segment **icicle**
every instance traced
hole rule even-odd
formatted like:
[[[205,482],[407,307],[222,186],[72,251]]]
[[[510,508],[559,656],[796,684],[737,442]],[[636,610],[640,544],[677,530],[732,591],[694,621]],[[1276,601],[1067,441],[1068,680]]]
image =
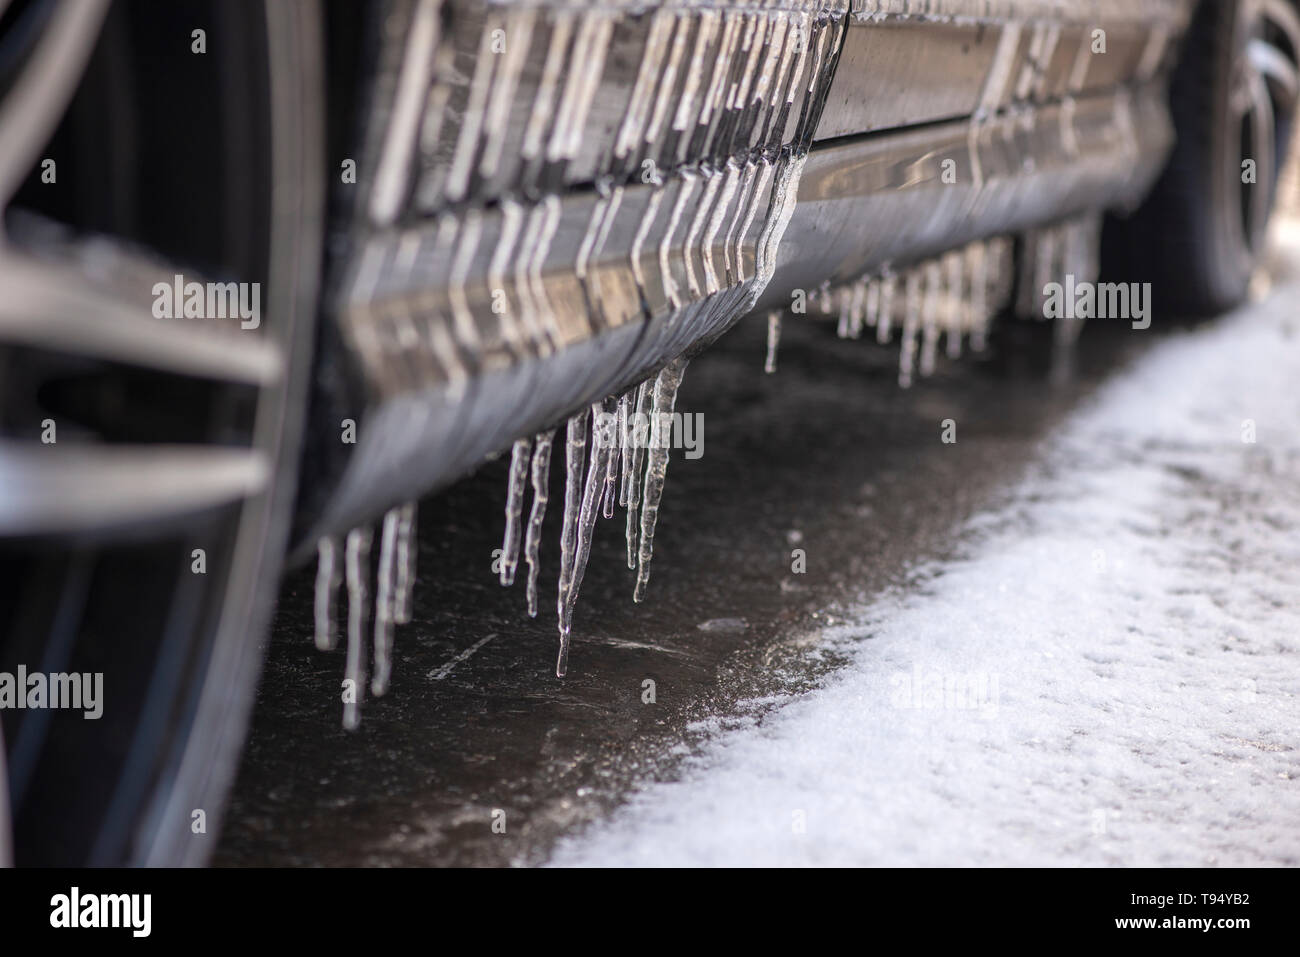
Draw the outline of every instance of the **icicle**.
[[[360,719],[360,705],[364,695],[365,667],[363,643],[368,596],[369,558],[372,536],[370,528],[361,527],[349,531],[346,542],[345,567],[348,595],[348,641],[345,680],[351,683],[345,691],[343,727],[351,731],[358,727]]]
[[[660,371],[654,386],[652,431],[644,485],[637,577],[633,598],[638,603],[644,599],[649,577],[649,566],[653,552],[653,542],[658,510],[663,490],[669,458],[671,436],[662,435],[663,427],[670,422],[677,393],[688,361],[679,356]]]
[[[535,618],[538,611],[538,581],[541,534],[549,495],[549,468],[554,432],[550,430],[535,436],[531,473],[531,480],[533,497],[525,543],[525,559],[528,565],[527,596],[529,616]]]
[[[532,439],[524,438],[516,441],[512,448],[505,513],[506,519],[500,569],[500,583],[504,586],[511,586],[515,579],[519,557],[521,530],[521,519],[525,486],[528,478],[529,464],[532,451]]]
[[[629,420],[632,415],[636,389],[629,389],[619,398],[618,415],[618,423],[620,446],[621,470],[618,505],[627,506],[628,490],[632,475],[632,446],[628,439]]]
[[[766,374],[772,374],[776,372],[777,353],[780,337],[782,316],[780,311],[774,309],[768,316],[767,352],[764,369]]]
[[[335,538],[323,537],[318,542],[318,566],[315,587],[314,613],[315,619],[315,643],[317,648],[324,651],[336,648],[337,634],[334,612],[337,591],[342,579],[338,553],[339,543]]]
[[[391,672],[391,653],[394,601],[394,584],[397,555],[397,529],[399,518],[399,509],[391,509],[385,514],[382,527],[375,607],[375,620],[373,638],[374,670],[371,681],[371,691],[376,697],[381,696],[386,692]]]
[[[825,281],[819,288],[818,293],[818,303],[820,311],[824,315],[829,315],[833,308],[832,296],[829,282]]]
[[[650,385],[648,380],[641,383],[638,388],[632,432],[631,444],[633,448],[632,467],[628,479],[626,536],[628,568],[634,570],[637,566],[637,553],[638,509],[641,489],[639,480],[641,473],[647,436],[645,429],[650,395]]]
[[[418,531],[416,525],[416,502],[408,502],[399,509],[397,536],[397,570],[394,599],[394,623],[405,624],[411,620],[413,592],[416,574],[416,560],[418,552]]]
[[[594,431],[594,434],[600,434],[609,454],[605,456],[606,468],[604,479],[602,515],[607,519],[613,518],[619,473],[620,457],[618,451],[621,440],[621,434],[607,435]],[[603,410],[608,417],[612,417],[615,429],[617,428],[618,418],[617,412],[622,403],[619,399],[610,398],[605,401]]]
[[[603,492],[608,461],[613,457],[613,449],[610,443],[601,440],[598,417],[604,408],[601,402],[592,406],[592,428],[591,451],[578,519],[578,536],[569,583],[560,611],[560,645],[556,671],[557,678],[566,675],[573,613],[589,557],[592,538]]]
[[[840,286],[840,321],[835,330],[835,334],[842,339],[847,339],[852,331],[853,313],[853,290],[846,286]]]
[[[969,254],[971,261],[971,286],[970,301],[971,323],[971,348],[979,353],[986,349],[989,318],[987,303],[989,289],[988,250],[985,242],[976,242],[970,248]]]
[[[913,269],[907,273],[905,283],[904,321],[900,354],[900,364],[899,383],[902,388],[909,388],[912,383],[917,347],[917,339],[920,323],[921,300],[920,275],[919,270]]]
[[[924,270],[926,285],[922,310],[923,341],[920,362],[920,374],[924,377],[930,377],[935,370],[937,346],[940,334],[939,320],[941,287],[941,272],[938,260],[932,260],[925,265]]]
[[[1058,258],[1060,265],[1056,280],[1064,282],[1066,276],[1073,276],[1076,285],[1096,281],[1092,261],[1100,241],[1092,227],[1093,219],[1082,217],[1062,226],[1060,232]],[[1085,322],[1083,318],[1060,315],[1055,319],[1054,344],[1051,368],[1052,381],[1059,384],[1072,379],[1075,363],[1073,348]]]
[[[949,358],[955,360],[960,358],[962,352],[963,310],[964,298],[963,291],[964,255],[960,251],[947,254],[946,258],[948,294],[945,306],[945,316],[947,328],[947,354]]]
[[[887,267],[882,274],[881,283],[879,320],[877,327],[877,342],[883,344],[888,343],[891,339],[893,311],[896,288],[896,275]]]
[[[852,283],[849,310],[849,337],[855,340],[861,338],[865,316],[866,279],[860,279]]]
[[[880,309],[880,283],[878,279],[871,279],[867,284],[865,300],[865,322],[868,327],[876,328],[878,326]]]
[[[567,666],[568,635],[564,629],[565,611],[573,584],[577,551],[579,516],[582,494],[582,473],[590,415],[590,410],[585,409],[569,419],[567,426],[565,502],[561,540],[561,566],[557,597],[557,615],[560,621],[561,648],[557,676],[564,676],[560,666]]]
[[[971,349],[981,353],[988,344],[988,255],[983,242],[971,244],[970,250],[966,255],[970,257],[971,277],[970,315],[971,335]]]
[[[1034,319],[1046,320],[1044,304],[1045,289],[1048,284],[1054,281],[1056,264],[1055,260],[1056,256],[1057,238],[1055,229],[1042,229],[1037,235],[1035,257],[1035,280],[1032,303]]]

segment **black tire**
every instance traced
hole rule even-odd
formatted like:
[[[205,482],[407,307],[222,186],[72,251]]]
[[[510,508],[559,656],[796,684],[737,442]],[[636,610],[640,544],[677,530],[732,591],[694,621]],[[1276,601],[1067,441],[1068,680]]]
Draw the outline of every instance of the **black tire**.
[[[50,139],[31,156],[57,157],[58,184],[43,183],[36,167],[12,197],[0,195],[9,276],[47,272],[100,289],[118,311],[78,318],[108,323],[143,285],[170,263],[206,278],[260,284],[262,320],[247,348],[274,361],[271,373],[236,379],[218,354],[201,373],[188,375],[185,356],[167,366],[126,352],[94,353],[74,334],[61,338],[0,322],[0,469],[50,469],[38,456],[69,455],[55,466],[94,503],[102,486],[93,467],[71,476],[69,462],[103,463],[105,449],[148,478],[140,463],[157,462],[162,476],[169,456],[211,451],[256,462],[259,477],[238,494],[165,507],[138,496],[128,519],[23,525],[20,507],[0,514],[0,670],[103,674],[103,718],[88,722],[78,711],[1,711],[10,789],[14,863],[21,865],[201,865],[215,847],[253,701],[293,503],[312,360],[323,223],[324,71],[321,15],[315,0],[176,0],[165,5],[119,2],[110,7],[66,114],[32,125]],[[82,0],[32,0],[10,6],[8,14],[57,19]],[[35,426],[44,414],[58,419],[58,442],[43,453]],[[197,575],[190,560],[194,545],[204,546],[207,570]],[[191,32],[205,30],[206,52],[192,50]],[[155,474],[157,503],[175,489]],[[31,294],[36,307],[52,307],[38,289]],[[0,82],[0,98],[16,89]]]
[[[1233,106],[1234,91],[1242,89],[1241,67],[1250,40],[1262,39],[1293,66],[1297,61],[1300,26],[1293,0],[1202,0],[1195,12],[1171,83],[1170,98],[1177,139],[1169,165],[1151,195],[1130,218],[1109,220],[1104,242],[1104,268],[1108,277],[1152,283],[1156,306],[1162,314],[1202,316],[1228,311],[1244,301],[1266,240],[1268,221],[1291,138],[1295,97],[1266,78],[1258,78],[1267,86],[1272,129],[1250,128],[1251,116],[1239,117]],[[1256,161],[1255,183],[1243,183],[1243,161]],[[1271,140],[1273,147],[1253,156],[1256,147]]]

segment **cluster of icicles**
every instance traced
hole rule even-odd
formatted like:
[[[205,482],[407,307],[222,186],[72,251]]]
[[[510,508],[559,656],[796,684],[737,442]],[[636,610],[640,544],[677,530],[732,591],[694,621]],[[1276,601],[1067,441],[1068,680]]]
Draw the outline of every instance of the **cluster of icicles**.
[[[365,638],[368,623],[370,562],[373,532],[367,525],[350,530],[341,556],[339,540],[327,537],[319,540],[314,609],[316,647],[330,651],[338,645],[334,609],[339,585],[346,581],[348,601],[347,642],[343,726],[354,730],[359,724],[367,677]],[[392,669],[393,627],[410,621],[417,551],[416,506],[412,501],[386,512],[382,524],[373,634],[373,669],[368,680],[372,695],[381,696],[387,691]]]
[[[895,327],[901,327],[899,382],[904,389],[911,385],[917,372],[924,378],[934,374],[941,339],[946,337],[945,347],[948,358],[961,358],[964,336],[968,336],[972,351],[984,352],[991,319],[1014,301],[1016,314],[1041,320],[1045,317],[1042,298],[1046,285],[1073,276],[1076,282],[1095,282],[1099,275],[1100,215],[1089,213],[1027,232],[1021,238],[1021,268],[1014,268],[1015,242],[1011,237],[994,237],[974,242],[896,273],[889,265],[842,286],[821,285],[812,301],[823,316],[838,317],[837,335],[845,339],[861,339],[865,328],[875,328],[877,342],[889,344]],[[782,311],[768,314],[768,342],[765,372],[774,373],[781,330]],[[1079,333],[1080,320],[1058,320],[1058,338],[1070,342]]]
[[[565,428],[565,492],[557,605],[559,641],[556,675],[566,675],[574,609],[587,564],[597,517],[614,518],[616,504],[626,507],[626,537],[628,568],[637,571],[633,601],[642,602],[648,585],[656,523],[666,477],[671,440],[667,430],[687,361],[680,357],[663,368],[652,382],[646,381],[619,396],[607,398],[569,419]],[[524,559],[528,566],[526,593],[529,616],[538,614],[538,580],[541,533],[548,501],[549,465],[555,430],[516,441],[512,449],[500,574],[501,585],[512,586],[516,575],[522,536]],[[616,416],[618,441],[608,441],[599,427],[602,415]],[[532,501],[525,533],[522,528],[525,487],[531,477]],[[648,429],[637,430],[635,423],[648,423]]]
[[[874,328],[878,343],[890,343],[895,328],[901,328],[899,384],[909,388],[918,370],[922,377],[934,373],[941,338],[946,335],[946,354],[953,359],[961,357],[963,336],[969,336],[971,349],[983,352],[991,319],[1010,300],[1012,241],[1001,237],[976,242],[897,273],[889,266],[836,288],[824,283],[811,300],[824,317],[838,316],[838,336],[847,339],[861,339],[865,328]],[[768,315],[768,346],[765,372],[775,372],[782,313],[776,310]]]
[[[558,678],[566,674],[574,611],[598,516],[613,518],[616,504],[626,507],[627,566],[637,572],[633,601],[642,602],[648,585],[655,529],[669,461],[671,416],[688,360],[679,357],[663,368],[656,377],[572,416],[565,426],[565,489],[557,610],[559,626]],[[344,542],[328,537],[319,540],[314,606],[315,642],[320,650],[334,650],[338,639],[334,610],[340,586],[346,582],[348,608],[343,725],[349,729],[357,728],[367,683],[366,639],[370,604],[369,583],[373,532],[368,525],[350,530]],[[512,448],[500,575],[502,586],[514,584],[521,551],[528,568],[526,592],[529,615],[536,618],[542,530],[547,507],[554,429],[515,442]],[[393,627],[410,621],[418,544],[415,502],[389,510],[383,517],[374,608],[370,693],[380,697],[387,691],[392,669]],[[599,426],[602,414],[615,416],[618,440],[611,442]],[[525,489],[531,479],[532,499],[526,529],[522,526]]]

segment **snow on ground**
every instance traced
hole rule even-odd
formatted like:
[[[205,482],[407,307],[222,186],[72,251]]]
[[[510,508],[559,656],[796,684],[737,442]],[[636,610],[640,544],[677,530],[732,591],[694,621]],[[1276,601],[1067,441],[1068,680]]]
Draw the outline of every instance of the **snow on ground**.
[[[557,847],[552,863],[567,865],[1300,865],[1300,308],[1300,283],[1292,280],[1264,302],[1206,328],[1171,335],[1108,385],[1047,444],[1040,464],[996,508],[978,517],[962,534],[963,558],[927,569],[920,588],[865,605],[857,625],[828,631],[822,639],[850,653],[850,663],[820,690],[789,702],[756,725],[718,734],[678,781],[650,786],[602,825]]]

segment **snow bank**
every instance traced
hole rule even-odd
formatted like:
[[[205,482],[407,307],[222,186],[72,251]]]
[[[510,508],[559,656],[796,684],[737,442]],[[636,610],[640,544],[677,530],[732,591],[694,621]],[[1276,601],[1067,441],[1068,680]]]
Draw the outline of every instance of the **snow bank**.
[[[915,593],[883,598],[862,610],[858,625],[828,631],[823,639],[851,653],[851,662],[822,689],[790,703],[757,725],[717,736],[677,782],[650,786],[604,824],[557,847],[552,863],[567,865],[1211,865],[1300,864],[1300,364],[1300,318],[1294,285],[1210,328],[1172,336],[1109,385],[1071,419],[1009,499],[965,528],[963,559],[931,568]]]

